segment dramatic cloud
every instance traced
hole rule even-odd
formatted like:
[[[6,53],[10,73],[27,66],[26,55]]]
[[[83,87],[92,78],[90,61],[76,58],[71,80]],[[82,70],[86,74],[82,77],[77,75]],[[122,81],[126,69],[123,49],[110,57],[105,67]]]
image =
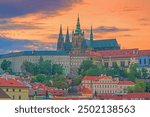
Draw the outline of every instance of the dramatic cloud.
[[[32,13],[41,12],[50,13],[48,14],[55,15],[57,11],[64,9],[69,8],[75,3],[78,3],[82,1],[80,0],[0,0],[0,18],[10,18],[24,15]]]
[[[30,50],[52,50],[56,49],[56,44],[54,43],[42,42],[38,41],[26,40],[19,40],[8,38],[0,37],[0,54],[2,54],[14,51]]]
[[[94,29],[93,30],[94,33],[103,33],[116,32],[120,32],[131,31],[131,29],[123,28],[118,28],[113,26],[111,27],[105,26],[101,26],[99,27],[98,27]],[[90,32],[89,28],[88,30],[86,30],[84,31]]]

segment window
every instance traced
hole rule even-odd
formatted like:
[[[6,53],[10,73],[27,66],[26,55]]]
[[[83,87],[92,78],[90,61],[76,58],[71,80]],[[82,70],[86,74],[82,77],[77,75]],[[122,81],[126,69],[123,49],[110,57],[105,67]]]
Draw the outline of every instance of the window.
[[[146,59],[144,59],[144,64],[146,64]]]
[[[21,100],[21,96],[19,94],[19,100]]]
[[[112,67],[115,67],[117,64],[118,63],[114,62],[112,63]]]
[[[13,89],[13,92],[15,92],[15,89]]]
[[[21,92],[21,89],[19,89],[19,92]]]
[[[14,101],[15,97],[13,94],[13,99]]]
[[[140,64],[142,64],[142,60],[140,59],[139,63],[140,61]]]
[[[105,62],[104,65],[107,69],[109,65],[108,62]]]
[[[6,89],[6,92],[10,91],[8,90],[10,89]]]
[[[121,61],[121,67],[125,67],[125,61]]]

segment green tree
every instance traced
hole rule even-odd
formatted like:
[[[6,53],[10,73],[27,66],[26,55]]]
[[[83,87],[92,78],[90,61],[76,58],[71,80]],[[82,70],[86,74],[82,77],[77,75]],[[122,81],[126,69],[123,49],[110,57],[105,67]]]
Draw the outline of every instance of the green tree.
[[[148,70],[146,68],[142,68],[141,72],[142,76],[142,78],[147,78],[148,76]]]
[[[66,77],[62,75],[55,75],[57,76],[53,76],[52,83],[53,81],[53,86],[59,89],[64,89],[68,88],[69,85],[68,85]]]
[[[146,91],[145,89],[146,92],[150,92],[150,83],[148,81],[146,84]]]
[[[82,78],[82,76],[78,76],[73,79],[74,80],[74,84],[77,86],[81,84]]]
[[[134,88],[134,92],[144,92],[146,89],[146,83],[142,80],[136,80],[136,84]]]
[[[84,72],[90,68],[95,66],[92,61],[93,60],[84,60],[81,64],[79,70],[79,74],[83,73]]]
[[[136,80],[136,83],[134,87],[128,87],[128,92],[132,93],[135,92],[145,92],[146,88],[146,83],[142,80]]]
[[[1,62],[1,66],[2,70],[6,72],[11,70],[11,62],[6,60],[3,60],[2,64]]]
[[[64,73],[64,69],[62,65],[57,64],[53,64],[52,69],[52,74],[55,75],[60,74],[58,75],[63,75]]]
[[[29,74],[27,73],[32,74],[34,73],[34,64],[30,62],[26,61],[25,60],[21,66],[21,69],[23,73],[26,73]]]
[[[128,80],[133,81],[135,82],[137,78],[140,78],[141,76],[140,71],[137,64],[131,64],[129,70],[128,76]]]

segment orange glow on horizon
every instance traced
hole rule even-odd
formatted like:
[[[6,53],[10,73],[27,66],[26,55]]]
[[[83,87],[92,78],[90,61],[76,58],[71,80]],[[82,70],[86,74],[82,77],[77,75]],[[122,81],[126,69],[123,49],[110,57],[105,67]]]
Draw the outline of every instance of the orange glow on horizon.
[[[36,13],[20,17],[13,18],[11,19],[12,23],[17,24],[26,25],[32,27],[27,27],[23,29],[9,30],[1,30],[1,32],[4,36],[16,39],[38,40],[44,42],[57,42],[57,34],[59,34],[59,27],[61,23],[63,26],[63,33],[65,37],[67,25],[69,27],[69,31],[71,35],[72,30],[75,29],[77,17],[77,16],[79,12],[80,18],[81,28],[87,30],[85,29],[90,29],[91,24],[93,26],[93,30],[101,26],[110,27],[115,27],[119,30],[115,31],[97,32],[93,31],[95,39],[101,39],[116,38],[121,45],[122,48],[133,48],[146,49],[150,49],[150,15],[150,0],[112,0],[114,1],[106,0],[84,0],[82,4],[79,4],[73,5],[71,9],[65,9],[61,11],[59,11],[58,15],[53,16],[47,15],[49,14],[44,15],[40,12],[41,13]],[[85,32],[87,38],[89,38],[89,32]],[[127,29],[125,30],[120,30],[122,29]]]

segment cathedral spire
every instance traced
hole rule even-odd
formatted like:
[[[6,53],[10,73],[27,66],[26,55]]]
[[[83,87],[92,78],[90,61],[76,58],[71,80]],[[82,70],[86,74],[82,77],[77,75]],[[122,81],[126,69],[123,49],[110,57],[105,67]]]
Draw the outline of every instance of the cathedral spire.
[[[92,24],[91,26],[90,36],[90,40],[93,41],[93,33]]]
[[[69,30],[67,26],[67,30],[65,43],[70,43],[70,41]]]
[[[75,32],[79,34],[81,33],[80,24],[80,18],[78,13],[78,16],[77,21],[76,28]]]
[[[62,24],[60,24],[60,34],[62,34]]]
[[[64,37],[62,31],[62,25],[60,25],[60,31],[57,44],[57,50],[63,50],[64,41]]]

